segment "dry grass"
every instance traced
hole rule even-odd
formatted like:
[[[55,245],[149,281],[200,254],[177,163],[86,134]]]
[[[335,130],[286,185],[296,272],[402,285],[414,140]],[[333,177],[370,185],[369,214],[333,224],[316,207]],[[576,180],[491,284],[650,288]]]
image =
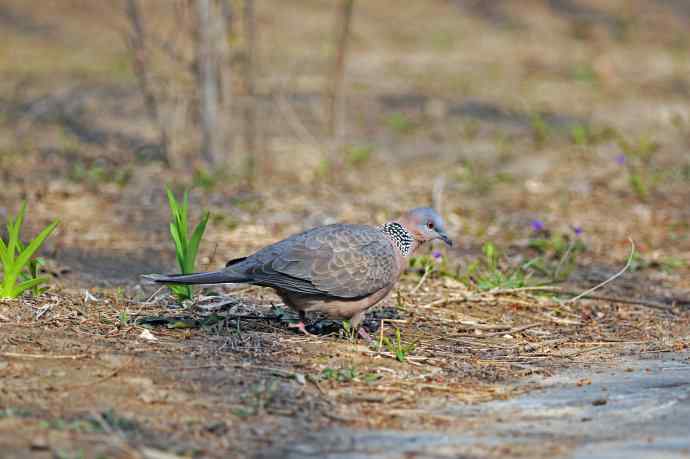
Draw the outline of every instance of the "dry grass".
[[[540,379],[572,366],[606,368],[624,352],[644,356],[688,349],[690,248],[688,167],[688,22],[658,2],[580,2],[619,18],[619,23],[575,18],[548,5],[559,2],[496,2],[495,10],[471,7],[489,2],[424,2],[404,8],[394,1],[361,2],[355,14],[352,56],[348,69],[348,142],[371,153],[331,171],[317,153],[324,148],[319,94],[330,49],[321,43],[333,17],[330,2],[268,2],[260,4],[260,115],[265,162],[256,189],[232,170],[191,193],[195,217],[206,207],[213,213],[201,250],[200,269],[212,268],[303,229],[336,221],[380,224],[405,209],[434,202],[441,209],[457,248],[442,251],[450,272],[463,274],[487,240],[505,251],[505,265],[518,266],[529,258],[530,220],[542,219],[551,233],[569,233],[572,225],[582,226],[587,250],[578,256],[576,270],[560,290],[480,290],[432,271],[423,281],[417,271],[406,273],[397,290],[368,325],[384,325],[374,333],[415,345],[402,363],[389,350],[347,339],[338,332],[309,338],[295,334],[275,318],[278,298],[260,288],[222,290],[233,301],[213,324],[206,309],[171,309],[168,298],[143,289],[136,280],[140,273],[173,269],[163,185],[194,185],[191,171],[171,171],[141,155],[139,147],[153,140],[120,40],[121,16],[93,9],[83,1],[50,2],[39,9],[18,0],[4,2],[20,18],[0,48],[4,78],[0,85],[0,171],[3,214],[22,198],[30,200],[29,235],[59,215],[63,222],[44,252],[55,286],[40,298],[0,302],[0,447],[16,456],[86,451],[88,457],[153,457],[152,449],[172,454],[217,457],[276,446],[275,441],[331,426],[462,431],[472,422],[446,414],[443,406],[513,397],[538,386]],[[615,163],[622,139],[632,144],[659,143],[644,171],[651,186],[643,198],[630,185],[629,170]],[[578,301],[564,301],[611,277],[627,260],[631,235],[640,251],[635,266],[614,282]],[[165,35],[174,29],[164,14],[152,26]],[[144,317],[166,318],[149,329],[139,323]],[[498,447],[488,457],[508,456]],[[592,136],[577,140],[585,127]]]

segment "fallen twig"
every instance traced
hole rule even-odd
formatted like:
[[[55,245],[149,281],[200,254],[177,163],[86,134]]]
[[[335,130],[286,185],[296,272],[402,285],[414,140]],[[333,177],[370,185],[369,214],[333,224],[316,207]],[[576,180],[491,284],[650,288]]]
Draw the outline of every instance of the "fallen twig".
[[[558,291],[562,288],[558,286],[544,286],[529,286],[516,288],[498,289],[490,290],[486,293],[496,295],[503,294],[507,294],[528,291]]]
[[[618,303],[644,306],[660,310],[671,312],[673,311],[673,306],[661,303],[644,300],[626,299],[618,297],[599,295],[585,295],[580,297],[580,299],[587,299],[603,301],[608,301]],[[578,292],[562,291],[558,294],[569,295],[578,295]]]
[[[415,287],[410,291],[410,295],[411,295],[417,292],[427,278],[432,269],[429,265],[427,265],[421,278]]]
[[[561,304],[566,304],[574,302],[588,295],[604,286],[608,284],[622,275],[629,269],[632,263],[635,250],[635,244],[631,237],[629,241],[631,245],[631,250],[626,265],[618,272],[606,280],[570,299]]]
[[[483,337],[489,337],[509,334],[521,332],[533,328],[544,325],[542,323],[533,323],[528,325],[522,326],[507,330],[494,332],[481,335]]]
[[[38,308],[36,313],[35,320],[38,320],[54,306],[54,304],[50,303],[51,304],[47,304],[40,308]]]
[[[167,288],[164,286],[159,288],[144,302],[141,304],[152,304],[153,301],[154,303],[154,299],[163,289]],[[94,299],[95,301],[95,297],[93,297],[93,295],[88,294]],[[85,291],[86,292],[85,294],[89,292]]]
[[[561,354],[554,354],[559,357],[570,358],[586,353],[601,349],[606,347],[604,345],[600,345],[598,346],[597,346],[572,352],[571,353]]]
[[[17,358],[40,359],[70,359],[74,360],[87,357],[90,355],[88,354],[66,355],[37,354],[28,354],[8,352],[0,353],[0,356],[11,358]]]

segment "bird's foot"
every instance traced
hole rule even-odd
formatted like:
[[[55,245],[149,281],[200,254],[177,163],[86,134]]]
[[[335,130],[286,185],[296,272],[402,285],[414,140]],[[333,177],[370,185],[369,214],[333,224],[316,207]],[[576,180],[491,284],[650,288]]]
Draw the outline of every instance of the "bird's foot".
[[[295,328],[302,333],[307,336],[314,336],[306,330],[306,327],[303,321],[301,321],[297,323],[290,323],[288,324],[288,328]]]
[[[360,337],[361,337],[369,343],[370,343],[374,340],[373,339],[366,330],[365,330],[363,326],[360,326],[358,329],[358,333]]]

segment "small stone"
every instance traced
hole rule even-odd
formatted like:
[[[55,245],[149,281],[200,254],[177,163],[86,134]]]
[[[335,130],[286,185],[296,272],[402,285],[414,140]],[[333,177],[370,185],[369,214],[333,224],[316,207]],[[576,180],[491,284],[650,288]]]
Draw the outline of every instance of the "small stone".
[[[154,342],[158,340],[158,338],[154,336],[152,332],[148,329],[144,329],[139,336],[139,338],[152,342]]]
[[[43,436],[38,436],[31,440],[32,441],[30,446],[31,450],[38,451],[44,451],[50,449],[49,443],[47,438]]]
[[[173,403],[186,401],[188,398],[184,393],[172,390],[162,389],[153,387],[143,390],[138,396],[139,399],[146,403]]]
[[[109,353],[99,354],[98,358],[103,361],[108,363],[110,366],[117,367],[123,366],[129,359],[124,355],[120,354]]]
[[[228,427],[224,421],[219,421],[208,424],[204,429],[216,435],[223,435],[228,432]]]

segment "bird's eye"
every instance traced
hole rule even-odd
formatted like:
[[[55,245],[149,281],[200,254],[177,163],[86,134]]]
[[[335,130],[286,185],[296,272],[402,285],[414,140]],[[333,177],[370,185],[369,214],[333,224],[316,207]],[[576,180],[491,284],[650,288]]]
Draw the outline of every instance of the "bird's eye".
[[[427,222],[427,225],[426,225],[429,230],[433,230],[434,228],[434,223],[432,222]]]

